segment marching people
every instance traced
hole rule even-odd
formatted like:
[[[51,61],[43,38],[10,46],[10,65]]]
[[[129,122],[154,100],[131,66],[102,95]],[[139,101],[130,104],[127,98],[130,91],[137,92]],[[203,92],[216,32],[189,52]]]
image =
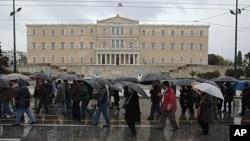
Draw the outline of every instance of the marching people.
[[[14,126],[20,126],[20,122],[22,117],[24,113],[26,113],[31,121],[30,124],[34,124],[36,123],[36,119],[35,118],[32,114],[29,108],[30,107],[30,103],[31,95],[28,88],[25,84],[25,81],[21,79],[17,79],[17,84],[19,85],[14,88],[15,98],[17,105],[17,113],[15,121],[13,125]]]
[[[176,121],[175,116],[175,111],[177,110],[176,99],[175,93],[173,89],[170,87],[170,83],[168,81],[164,81],[162,85],[164,92],[163,90],[163,94],[161,102],[161,110],[160,125],[155,129],[158,130],[163,130],[166,124],[166,119],[168,118],[172,127],[171,131],[177,131],[179,128]]]
[[[93,121],[93,125],[97,126],[100,116],[101,112],[102,113],[106,122],[106,124],[102,126],[105,127],[110,127],[110,118],[108,112],[108,95],[107,90],[105,86],[105,84],[99,82],[99,88],[97,96],[97,107],[98,107],[96,111],[96,114]]]
[[[56,115],[57,112],[60,106],[62,105],[63,110],[62,114],[65,115],[67,114],[66,100],[65,87],[61,80],[58,80],[57,89],[56,100],[56,104],[54,110],[52,114]]]
[[[248,84],[246,83],[245,82],[245,87],[241,93],[240,95],[242,96],[242,101],[241,99],[242,104],[242,108],[241,113],[238,114],[242,116],[245,115],[245,111],[247,106],[250,110],[250,88]]]
[[[198,93],[200,96],[200,101],[198,106],[199,108],[197,109],[199,109],[197,113],[197,119],[199,124],[202,129],[202,133],[201,131],[200,135],[208,135],[209,131],[209,123],[213,121],[214,120],[213,105],[214,98],[213,96],[201,91],[198,92]]]
[[[72,109],[72,118],[75,120],[80,121],[81,119],[80,109],[81,93],[81,87],[79,83],[75,80],[73,80],[73,83],[70,89],[70,94],[71,92],[73,102]]]
[[[233,100],[234,94],[234,90],[230,83],[226,83],[225,86],[226,86],[225,90],[224,101],[224,112],[231,113],[231,103]],[[227,103],[228,105],[228,111],[227,108]]]
[[[123,107],[125,110],[126,111],[125,116],[125,120],[130,130],[130,133],[129,131],[128,136],[133,137],[137,134],[136,133],[135,125],[137,121],[140,121],[140,112],[139,101],[139,97],[137,93],[138,92],[136,92],[132,89],[128,87],[128,92],[129,96],[126,101],[124,105],[123,106]]]
[[[152,87],[149,92],[151,96],[150,95],[151,99],[151,107],[150,114],[147,119],[148,120],[154,120],[155,111],[156,113],[157,111],[157,116],[160,116],[161,114],[160,102],[162,94],[161,96],[161,88],[160,83],[157,79],[156,81],[153,81]]]

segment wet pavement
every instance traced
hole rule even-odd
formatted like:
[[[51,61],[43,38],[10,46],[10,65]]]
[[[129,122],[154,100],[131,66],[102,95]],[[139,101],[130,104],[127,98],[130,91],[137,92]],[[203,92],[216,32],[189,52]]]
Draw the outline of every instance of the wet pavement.
[[[218,111],[218,119],[210,124],[210,132],[208,136],[199,135],[201,129],[194,117],[190,117],[187,111],[186,116],[181,116],[179,104],[176,114],[176,118],[180,128],[177,132],[172,132],[170,128],[169,122],[167,119],[167,124],[163,131],[155,130],[160,119],[155,117],[154,121],[148,121],[147,118],[149,114],[151,104],[150,100],[144,98],[140,98],[141,118],[141,122],[136,125],[137,134],[136,137],[128,137],[129,130],[124,120],[123,109],[118,110],[112,109],[109,110],[111,121],[111,128],[105,128],[101,126],[105,124],[105,119],[101,116],[98,126],[92,126],[92,117],[88,117],[79,121],[72,120],[70,109],[67,115],[63,116],[59,111],[57,115],[44,114],[42,110],[39,115],[35,115],[38,124],[33,125],[27,124],[30,122],[27,116],[25,114],[25,121],[21,127],[13,127],[12,124],[15,118],[0,118],[0,141],[19,141],[17,140],[26,141],[82,141],[80,140],[89,141],[87,140],[95,141],[99,140],[106,141],[144,141],[176,141],[225,141],[229,140],[229,126],[233,124],[250,124],[250,111],[246,111],[246,115],[243,117],[239,116],[241,105],[240,98],[233,101],[234,108],[231,114]],[[50,112],[54,109],[51,105]],[[34,108],[32,104],[30,108]],[[122,103],[122,97],[120,103]]]

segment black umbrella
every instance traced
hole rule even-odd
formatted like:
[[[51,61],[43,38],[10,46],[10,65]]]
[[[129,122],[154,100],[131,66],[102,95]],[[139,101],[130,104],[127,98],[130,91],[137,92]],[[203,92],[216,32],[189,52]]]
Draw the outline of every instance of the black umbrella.
[[[39,73],[35,73],[29,76],[31,79],[42,79],[48,81],[52,79],[47,75],[45,73],[37,72]]]
[[[119,77],[115,79],[116,84],[117,83],[122,81],[126,81],[138,83],[139,81],[137,78],[133,77]]]
[[[0,87],[3,88],[10,88],[10,80],[0,78]]]
[[[83,79],[79,80],[82,81],[86,83],[88,85],[94,89],[98,89],[99,87],[98,83],[95,81],[91,79]]]
[[[170,76],[165,74],[155,73],[146,73],[148,74],[144,74],[141,79],[139,83],[145,85],[151,85],[153,81],[157,80],[162,81],[160,80],[172,81],[176,81],[176,79]]]
[[[108,87],[110,87],[115,90],[121,92],[122,92],[122,89],[117,86],[113,84]]]
[[[141,88],[139,84],[133,82],[123,81],[124,82],[119,82],[122,84],[132,89],[144,97],[148,99],[149,98],[145,91]]]
[[[228,76],[220,76],[222,77],[218,77],[214,79],[211,80],[218,82],[234,82],[238,81],[238,80],[232,77]]]
[[[66,74],[61,76],[57,79],[66,80],[79,80],[79,78],[75,75],[70,75]]]
[[[104,78],[100,77],[95,77],[97,78],[93,78],[93,80],[102,84],[105,84],[109,86],[112,85],[112,82]]]
[[[191,86],[192,83],[196,81],[197,80],[191,79],[185,78],[187,79],[180,79],[176,81],[173,85],[182,86]]]

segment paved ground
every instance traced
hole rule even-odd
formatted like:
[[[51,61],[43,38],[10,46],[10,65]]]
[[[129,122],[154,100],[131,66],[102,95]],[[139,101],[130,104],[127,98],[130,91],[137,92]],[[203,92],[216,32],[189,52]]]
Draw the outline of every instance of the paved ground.
[[[103,118],[101,115],[100,124],[97,126],[91,126],[92,118],[87,118],[84,120],[78,121],[73,121],[71,117],[71,113],[68,113],[68,115],[64,116],[58,112],[58,115],[48,115],[41,112],[40,115],[35,115],[37,120],[37,124],[33,125],[28,125],[29,119],[25,116],[25,122],[22,127],[13,127],[10,125],[14,122],[14,118],[0,118],[0,141],[6,140],[11,141],[17,140],[28,141],[82,141],[80,140],[89,141],[87,140],[95,141],[99,140],[106,141],[134,141],[155,141],[153,140],[162,141],[176,141],[225,141],[229,140],[229,125],[234,124],[250,124],[250,112],[249,110],[243,118],[238,115],[241,105],[240,100],[234,100],[234,112],[230,114],[221,112],[218,111],[218,120],[211,124],[210,129],[210,134],[207,136],[198,135],[201,130],[197,122],[194,117],[190,117],[188,113],[183,117],[180,113],[180,108],[176,111],[176,116],[180,129],[176,132],[171,132],[168,120],[164,131],[154,130],[157,125],[159,120],[156,117],[154,121],[147,121],[147,117],[149,114],[150,105],[150,101],[144,98],[140,98],[141,113],[141,122],[136,125],[137,135],[132,138],[127,136],[128,128],[124,121],[123,110],[118,111],[110,108],[111,128],[104,128],[101,126],[105,123]],[[52,110],[52,106],[50,110]]]

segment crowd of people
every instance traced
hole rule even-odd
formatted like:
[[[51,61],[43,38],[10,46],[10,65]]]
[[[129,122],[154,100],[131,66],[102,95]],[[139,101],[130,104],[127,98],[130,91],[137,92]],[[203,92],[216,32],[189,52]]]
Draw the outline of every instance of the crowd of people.
[[[98,92],[96,91],[84,81],[78,80],[73,80],[71,84],[68,80],[46,81],[41,79],[37,80],[33,95],[34,103],[34,114],[39,115],[42,109],[45,114],[57,115],[59,108],[63,108],[61,114],[67,115],[70,110],[71,112],[73,120],[79,121],[86,118],[87,116],[92,117],[94,114],[92,125],[97,126],[102,113],[106,123],[102,126],[106,128],[110,127],[111,123],[109,115],[109,108],[115,108],[119,110],[121,106],[124,110],[125,120],[130,130],[128,135],[133,138],[136,134],[135,124],[140,121],[141,114],[138,93],[133,89],[124,85],[123,87],[124,101],[120,103],[119,91],[111,87],[107,88],[105,84],[99,82]],[[223,84],[218,84],[219,87],[224,96],[224,104],[222,99],[217,98],[199,90],[194,90],[193,86],[181,86],[180,91],[180,96],[179,101],[182,115],[186,115],[187,110],[191,117],[195,117],[195,111],[197,111],[196,118],[202,130],[201,135],[208,135],[209,131],[209,123],[217,119],[217,110],[222,110],[222,105],[224,105],[223,110],[226,113],[232,113],[232,108],[231,103],[235,94],[233,87],[228,83]],[[164,130],[166,123],[166,119],[169,119],[173,132],[179,130],[179,127],[176,121],[175,114],[177,108],[175,87],[174,89],[168,81],[161,83],[157,80],[152,82],[152,87],[149,92],[151,99],[151,106],[149,115],[147,120],[154,120],[155,116],[160,118],[159,124],[155,130]],[[20,122],[24,119],[22,114],[26,113],[30,119],[30,124],[35,124],[36,120],[35,117],[30,109],[30,104],[32,96],[24,80],[18,78],[11,88],[0,88],[0,99],[1,103],[0,118],[3,114],[7,117],[13,117],[15,112],[17,112],[13,126],[20,126]],[[241,94],[242,98],[242,110],[240,114],[242,117],[245,113],[246,107],[250,108],[250,88],[247,83]],[[89,104],[91,99],[95,99],[96,103],[91,109]],[[112,95],[114,98],[114,102],[110,102]],[[53,109],[49,108],[53,105]]]

